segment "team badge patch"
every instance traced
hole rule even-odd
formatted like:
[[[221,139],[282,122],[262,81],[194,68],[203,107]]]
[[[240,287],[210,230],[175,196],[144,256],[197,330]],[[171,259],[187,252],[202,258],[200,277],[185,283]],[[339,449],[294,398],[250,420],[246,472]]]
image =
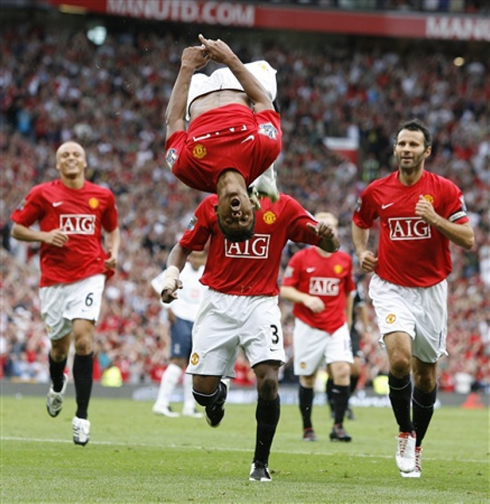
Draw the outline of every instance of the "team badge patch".
[[[165,159],[166,159],[166,163],[170,170],[172,170],[174,165],[178,158],[177,150],[173,148],[172,148],[167,151]]]
[[[276,221],[277,217],[273,212],[269,210],[270,211],[265,212],[263,216],[263,220],[266,224],[270,225],[274,223]]]
[[[192,231],[195,227],[196,224],[198,220],[196,216],[194,214],[189,221],[188,225],[187,226],[187,230]]]
[[[88,203],[89,205],[92,209],[96,209],[99,205],[99,200],[96,198],[90,198]]]
[[[262,135],[268,136],[270,139],[275,140],[277,139],[278,133],[277,129],[271,124],[273,123],[263,123],[258,126],[258,133]]]
[[[362,204],[362,199],[360,198],[358,198],[355,209],[355,212],[359,212],[361,208]]]
[[[207,155],[207,151],[205,147],[201,144],[197,144],[193,149],[193,157],[198,159],[202,159],[203,158]]]
[[[434,197],[432,195],[428,194],[427,194],[423,196],[425,200],[432,204],[434,203]]]
[[[462,211],[466,212],[467,210],[465,203],[464,196],[462,196],[458,199],[460,199]]]
[[[385,320],[387,324],[393,324],[396,320],[396,315],[392,313],[391,313],[386,316]]]
[[[305,369],[306,368],[306,364],[303,360],[300,364],[301,369]]]
[[[198,354],[197,353],[193,353],[190,359],[191,364],[193,365],[197,365],[200,359]]]
[[[336,274],[340,274],[343,270],[343,267],[341,265],[337,264],[334,267],[334,271]]]

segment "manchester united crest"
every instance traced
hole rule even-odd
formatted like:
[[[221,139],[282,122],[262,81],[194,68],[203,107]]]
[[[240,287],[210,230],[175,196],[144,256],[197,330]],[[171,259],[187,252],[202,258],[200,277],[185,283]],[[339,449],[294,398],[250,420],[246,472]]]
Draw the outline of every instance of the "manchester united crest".
[[[203,158],[207,155],[207,151],[205,147],[201,144],[198,144],[194,146],[193,151],[193,157],[198,159],[202,159]]]
[[[269,210],[270,211],[265,212],[263,216],[263,221],[267,224],[271,225],[272,224],[276,221],[277,217],[275,213]]]

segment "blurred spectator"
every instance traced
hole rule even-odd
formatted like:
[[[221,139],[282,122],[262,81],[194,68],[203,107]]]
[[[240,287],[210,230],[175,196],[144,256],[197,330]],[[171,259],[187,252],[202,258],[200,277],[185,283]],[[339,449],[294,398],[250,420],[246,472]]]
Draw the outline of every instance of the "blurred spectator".
[[[111,31],[104,45],[96,47],[87,40],[83,32],[58,26],[10,23],[1,31],[0,94],[0,147],[2,155],[0,186],[0,215],[8,215],[18,205],[27,188],[54,177],[53,154],[61,142],[71,138],[84,141],[90,169],[87,177],[100,184],[108,183],[117,195],[122,239],[119,273],[107,283],[104,307],[97,330],[98,377],[112,363],[120,368],[125,383],[157,383],[169,358],[169,327],[160,320],[160,305],[151,292],[150,282],[162,269],[168,252],[183,232],[203,195],[184,186],[164,166],[165,127],[162,116],[175,78],[182,49],[197,40],[173,35],[170,29],[154,33],[149,26],[138,28],[136,24],[122,32]],[[345,249],[351,252],[350,220],[357,197],[367,183],[392,171],[392,139],[389,134],[404,118],[421,117],[430,125],[435,147],[427,169],[451,179],[463,190],[478,243],[470,255],[454,249],[454,270],[451,278],[448,356],[441,366],[440,388],[453,389],[455,373],[469,373],[473,381],[490,390],[490,345],[488,317],[490,294],[490,76],[488,53],[467,46],[466,65],[455,67],[449,46],[432,42],[399,44],[394,41],[350,39],[343,45],[325,43],[325,35],[313,46],[262,39],[241,33],[233,47],[245,60],[266,59],[276,69],[285,147],[277,163],[280,190],[291,195],[314,214],[326,201],[330,210],[340,217],[339,234]],[[37,301],[38,249],[9,241],[8,224],[0,218],[2,233],[0,293],[3,308],[0,321],[0,359],[4,376],[45,381],[47,349]],[[376,330],[365,342],[368,386],[376,376],[387,372],[386,355],[378,348]],[[325,136],[359,138],[358,161],[355,165],[324,146]],[[365,0],[362,8],[405,9],[433,9],[437,3],[427,1]],[[485,9],[482,1],[438,2],[436,9]],[[290,333],[291,309],[283,305],[284,337]],[[326,7],[347,8],[345,1],[317,2]],[[282,263],[284,267],[296,247],[286,247]],[[286,365],[283,380],[291,379]],[[247,381],[245,368],[239,372]]]

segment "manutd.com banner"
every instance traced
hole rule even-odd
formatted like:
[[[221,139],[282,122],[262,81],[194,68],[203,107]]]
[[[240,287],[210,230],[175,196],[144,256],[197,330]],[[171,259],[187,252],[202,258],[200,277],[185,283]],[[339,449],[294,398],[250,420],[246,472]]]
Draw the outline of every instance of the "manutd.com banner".
[[[48,0],[51,5],[77,7],[90,12],[97,12],[113,15],[174,22],[269,29],[322,32],[395,37],[490,41],[490,19],[482,16],[423,15],[415,14],[348,12],[301,8],[295,8],[220,1],[188,0]]]

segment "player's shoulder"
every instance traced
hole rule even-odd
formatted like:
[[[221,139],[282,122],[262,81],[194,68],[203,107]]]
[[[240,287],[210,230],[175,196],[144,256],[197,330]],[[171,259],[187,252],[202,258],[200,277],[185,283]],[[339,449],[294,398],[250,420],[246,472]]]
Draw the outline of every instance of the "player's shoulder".
[[[213,194],[210,194],[203,199],[199,204],[195,210],[193,214],[190,222],[192,229],[199,223],[203,225],[209,225],[213,222],[217,222],[217,216],[215,208],[218,203],[217,195]]]
[[[376,179],[369,183],[367,187],[366,186],[366,190],[374,190],[388,185],[397,184],[398,178],[398,171],[397,171],[390,173],[378,179]]]
[[[430,181],[431,183],[436,184],[442,187],[457,187],[455,183],[448,178],[438,174],[425,170],[424,171],[424,176],[426,181]]]
[[[92,182],[88,180],[86,180],[84,184],[84,189],[95,193],[106,194],[113,194],[113,193],[109,186]]]
[[[340,251],[335,252],[335,256],[343,261],[348,263],[352,263],[352,258],[350,254],[342,250],[338,250]]]
[[[60,180],[49,181],[34,185],[29,191],[30,198],[38,196],[41,196],[45,194],[51,194],[60,184]]]

